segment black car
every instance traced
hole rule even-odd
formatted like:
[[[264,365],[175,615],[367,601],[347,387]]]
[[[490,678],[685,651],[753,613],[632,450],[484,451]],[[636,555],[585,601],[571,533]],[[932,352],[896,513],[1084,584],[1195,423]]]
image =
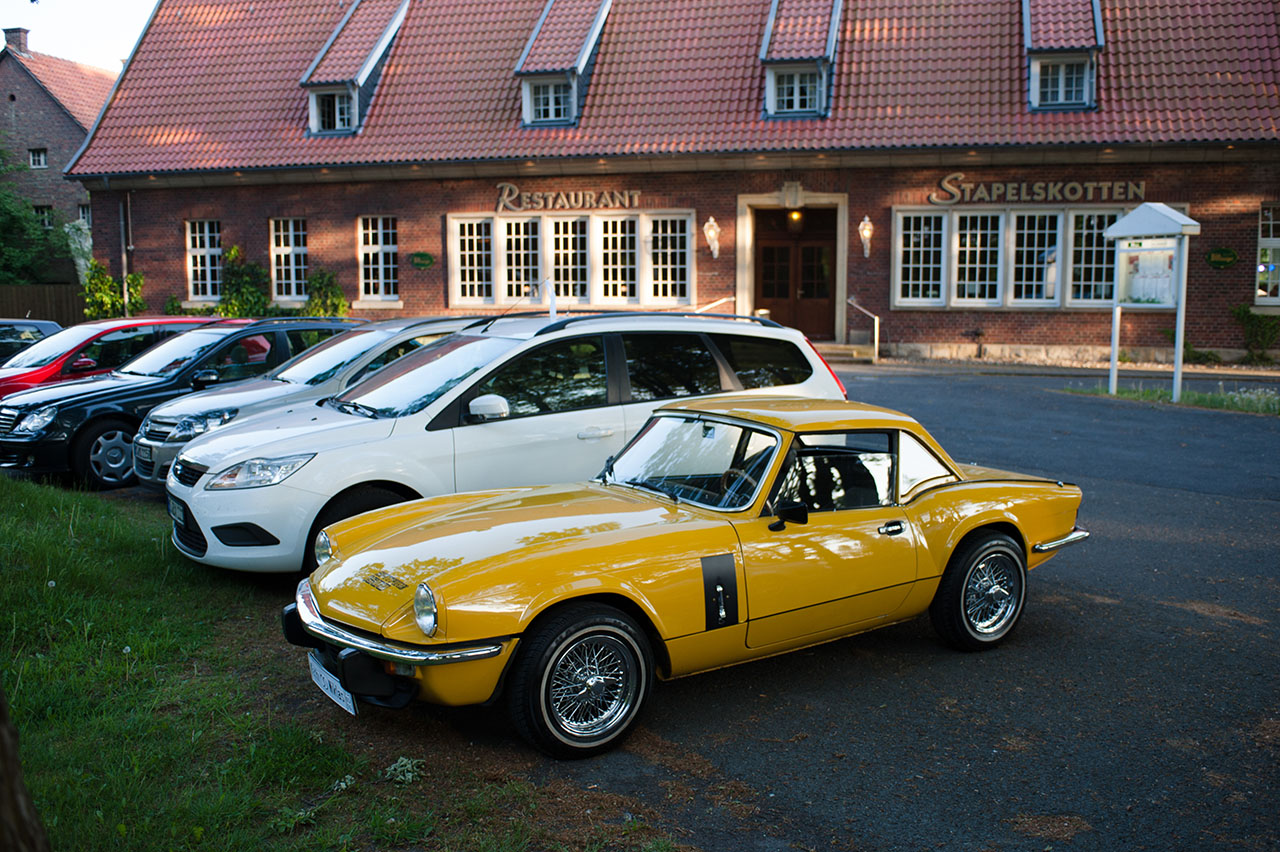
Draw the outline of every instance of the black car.
[[[125,486],[134,479],[132,441],[140,422],[154,406],[190,392],[213,385],[257,376],[308,348],[362,321],[331,318],[289,318],[265,320],[225,320],[210,322],[161,342],[108,374],[15,393],[5,397],[0,406],[0,467],[35,473],[73,472],[97,489]]]
[[[45,337],[61,329],[60,325],[54,321],[23,319],[0,319],[0,363]]]

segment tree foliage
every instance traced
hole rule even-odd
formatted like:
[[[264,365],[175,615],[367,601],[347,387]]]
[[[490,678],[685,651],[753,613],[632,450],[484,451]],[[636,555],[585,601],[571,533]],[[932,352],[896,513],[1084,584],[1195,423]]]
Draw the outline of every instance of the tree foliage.
[[[349,306],[342,288],[336,281],[336,276],[330,271],[322,269],[314,269],[306,279],[308,298],[302,312],[304,316],[326,316],[341,317],[347,315]]]
[[[4,149],[0,147],[0,284],[27,284],[38,283],[41,275],[51,262],[70,257],[68,240],[61,221],[55,221],[52,227],[46,227],[37,216],[30,202],[19,194],[5,178],[8,174],[26,169],[25,165],[11,165]]]
[[[222,280],[217,314],[226,317],[261,317],[269,315],[272,309],[269,286],[270,278],[266,269],[259,264],[245,261],[242,250],[237,246],[232,246],[223,256]]]
[[[82,286],[85,305],[84,312],[86,319],[90,320],[125,316],[124,297],[121,284],[108,274],[107,267],[95,260],[90,260],[85,282]],[[148,307],[142,296],[144,281],[140,272],[126,275],[124,284],[128,286],[129,302],[129,315],[134,316],[145,313]]]

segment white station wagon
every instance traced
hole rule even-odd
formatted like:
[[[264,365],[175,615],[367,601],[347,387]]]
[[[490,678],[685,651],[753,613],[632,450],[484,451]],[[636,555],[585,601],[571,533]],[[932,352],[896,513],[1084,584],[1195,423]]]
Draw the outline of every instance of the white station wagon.
[[[233,422],[186,444],[165,481],[176,547],[192,558],[209,565],[254,572],[290,572],[314,568],[313,542],[320,528],[353,515],[402,501],[462,491],[590,479],[644,425],[653,409],[668,399],[728,393],[744,393],[844,399],[844,387],[801,332],[756,318],[619,313],[486,319],[414,351],[337,396]]]

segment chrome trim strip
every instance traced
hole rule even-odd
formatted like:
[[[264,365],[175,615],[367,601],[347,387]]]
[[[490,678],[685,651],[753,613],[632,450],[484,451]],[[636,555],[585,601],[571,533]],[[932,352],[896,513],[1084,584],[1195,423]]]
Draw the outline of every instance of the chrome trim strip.
[[[1086,529],[1076,526],[1071,533],[1061,538],[1040,543],[1033,546],[1032,550],[1037,553],[1041,553],[1050,552],[1079,542],[1088,538],[1090,534]]]
[[[396,644],[380,642],[354,634],[325,620],[319,612],[310,588],[309,579],[303,579],[298,585],[296,597],[298,612],[305,630],[315,636],[331,643],[361,651],[378,658],[410,665],[436,665],[493,658],[502,652],[502,644],[489,644],[439,651],[421,650]]]

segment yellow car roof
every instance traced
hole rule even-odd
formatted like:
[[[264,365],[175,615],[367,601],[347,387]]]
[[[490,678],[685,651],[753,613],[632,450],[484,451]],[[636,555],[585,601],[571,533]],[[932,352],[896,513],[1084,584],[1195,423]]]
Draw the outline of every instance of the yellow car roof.
[[[919,424],[907,414],[887,408],[849,401],[752,395],[683,400],[663,405],[659,411],[682,411],[720,415],[743,419],[795,432],[828,431],[847,429],[896,428],[915,426],[919,431]]]

